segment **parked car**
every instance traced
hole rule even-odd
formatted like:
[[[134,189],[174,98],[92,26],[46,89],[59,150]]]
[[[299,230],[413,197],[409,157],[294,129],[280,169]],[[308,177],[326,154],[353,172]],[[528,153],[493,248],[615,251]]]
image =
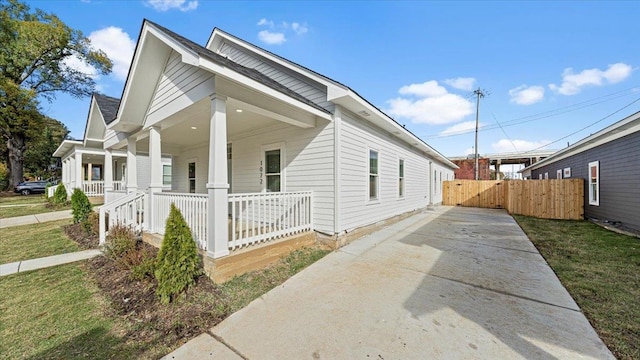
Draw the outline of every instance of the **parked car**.
[[[34,193],[45,193],[47,185],[50,185],[51,183],[47,181],[27,181],[17,184],[14,188],[14,193],[20,193],[23,195],[28,195]]]

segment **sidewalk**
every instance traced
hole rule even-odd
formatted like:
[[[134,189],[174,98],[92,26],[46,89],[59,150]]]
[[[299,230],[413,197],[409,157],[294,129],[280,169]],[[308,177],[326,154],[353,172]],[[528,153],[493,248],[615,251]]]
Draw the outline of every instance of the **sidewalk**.
[[[45,222],[67,219],[72,218],[71,210],[65,210],[61,211],[37,214],[33,215],[29,215],[0,219],[0,229],[9,227],[40,223]]]
[[[82,251],[40,258],[21,261],[0,265],[0,276],[4,276],[22,272],[40,269],[79,261],[92,258],[101,254],[101,250],[95,249]]]

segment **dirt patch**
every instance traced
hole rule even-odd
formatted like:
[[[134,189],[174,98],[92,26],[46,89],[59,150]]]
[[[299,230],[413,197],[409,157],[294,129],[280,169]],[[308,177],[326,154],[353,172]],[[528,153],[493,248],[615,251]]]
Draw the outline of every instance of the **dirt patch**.
[[[99,244],[99,239],[98,235],[88,235],[86,231],[81,224],[72,224],[64,226],[63,227],[65,234],[73,241],[77,243],[83,249],[94,249],[98,248]]]
[[[88,265],[90,269],[89,274],[111,304],[113,311],[130,323],[135,324],[136,330],[127,334],[128,341],[143,342],[152,347],[154,343],[160,343],[171,348],[175,348],[212,327],[230,314],[230,308],[221,297],[220,290],[214,286],[208,278],[203,276],[197,279],[196,285],[169,305],[162,305],[156,295],[157,282],[153,279],[137,280],[132,279],[130,270],[119,268],[117,262],[105,256],[100,256],[89,260]],[[142,244],[153,256],[157,255],[157,249],[147,244]]]

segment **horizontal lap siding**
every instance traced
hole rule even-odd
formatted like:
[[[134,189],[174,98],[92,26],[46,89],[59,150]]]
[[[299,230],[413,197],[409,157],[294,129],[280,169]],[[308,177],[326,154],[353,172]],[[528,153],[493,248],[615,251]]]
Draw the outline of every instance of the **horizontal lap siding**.
[[[367,225],[409,211],[424,207],[428,204],[429,188],[429,181],[428,177],[429,161],[425,156],[412,150],[402,143],[391,140],[389,135],[366,125],[361,120],[356,120],[356,115],[343,113],[340,134],[340,223],[341,231],[348,230]],[[379,152],[379,200],[374,202],[368,202],[369,177],[368,166],[370,148]],[[399,158],[404,158],[405,174],[405,195],[403,199],[398,198],[398,168]]]
[[[614,221],[620,221],[624,225],[640,231],[640,215],[638,215],[640,207],[640,131],[610,142],[547,165],[541,168],[532,170],[532,179],[537,179],[539,174],[549,173],[549,178],[555,178],[557,169],[571,168],[571,178],[583,178],[585,182],[585,217]],[[599,206],[590,205],[588,194],[588,162],[599,161],[600,181],[600,199]]]
[[[169,59],[159,82],[153,99],[149,108],[148,115],[152,114],[166,106],[176,99],[190,90],[201,84],[214,75],[206,71],[190,65],[182,63],[179,53],[173,52]]]
[[[206,185],[208,174],[208,145],[204,145],[200,147],[180,152],[173,157],[172,174],[172,190],[185,193],[188,192],[188,163],[194,161],[196,162],[196,193],[207,193]]]
[[[259,169],[263,146],[283,142],[285,150],[285,191],[301,191],[312,190],[314,194],[314,229],[324,232],[333,232],[333,226],[333,123],[324,123],[310,129],[304,129],[293,126],[266,128],[261,134],[231,138],[233,158],[232,167],[233,193],[258,192],[263,191],[263,187],[260,183],[260,173]]]
[[[233,61],[248,68],[254,69],[294,91],[318,105],[332,112],[334,108],[333,103],[327,101],[327,96],[326,87],[290,70],[257,55],[227,43],[225,43],[220,52]]]

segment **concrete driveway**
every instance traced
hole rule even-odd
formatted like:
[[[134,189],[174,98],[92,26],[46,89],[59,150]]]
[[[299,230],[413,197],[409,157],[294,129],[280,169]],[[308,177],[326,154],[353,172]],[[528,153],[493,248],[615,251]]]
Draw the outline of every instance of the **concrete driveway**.
[[[359,240],[329,255],[202,335],[171,354],[166,358],[265,359],[609,359],[613,357],[550,268],[516,223],[505,211],[469,208],[439,207],[405,220]]]

